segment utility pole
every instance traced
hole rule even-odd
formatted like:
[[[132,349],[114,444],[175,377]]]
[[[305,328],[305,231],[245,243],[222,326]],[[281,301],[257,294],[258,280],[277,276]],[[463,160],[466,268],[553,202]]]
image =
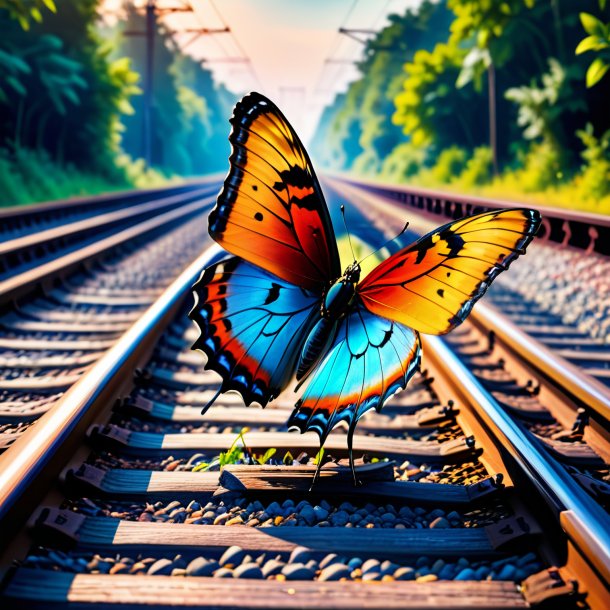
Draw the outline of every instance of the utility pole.
[[[123,36],[144,36],[146,43],[143,106],[142,137],[142,148],[146,169],[152,165],[154,88],[154,53],[156,29],[156,15],[162,16],[173,13],[192,13],[192,7],[187,3],[183,7],[157,8],[155,0],[147,0],[145,16],[145,31],[124,31]],[[172,36],[177,33],[190,33],[195,34],[182,49],[183,50],[201,36],[209,34],[229,33],[230,29],[226,27],[213,29],[202,27],[198,28],[189,28],[168,33]]]
[[[143,134],[143,149],[146,168],[150,168],[152,161],[152,122],[153,100],[154,57],[155,33],[156,24],[155,13],[155,0],[148,0],[146,7],[146,28],[145,32],[146,40],[146,60],[144,90]]]

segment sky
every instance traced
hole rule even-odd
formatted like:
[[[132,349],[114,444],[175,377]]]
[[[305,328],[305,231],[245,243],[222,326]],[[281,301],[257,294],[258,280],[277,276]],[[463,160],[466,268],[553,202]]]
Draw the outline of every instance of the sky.
[[[270,97],[282,109],[306,144],[311,138],[323,108],[331,102],[337,92],[344,91],[349,83],[358,77],[358,71],[353,62],[361,57],[363,44],[337,32],[339,28],[378,30],[387,24],[387,16],[418,5],[421,0],[190,0],[156,0],[159,9],[191,5],[192,13],[176,12],[162,17],[168,28],[175,32],[176,39],[186,52],[205,62],[217,81],[237,94],[256,90]],[[202,27],[213,29],[229,28],[231,32],[198,36],[185,30]],[[116,11],[122,0],[104,0],[105,11]],[[133,0],[138,5],[145,4],[144,0]],[[355,34],[365,40],[368,34]]]

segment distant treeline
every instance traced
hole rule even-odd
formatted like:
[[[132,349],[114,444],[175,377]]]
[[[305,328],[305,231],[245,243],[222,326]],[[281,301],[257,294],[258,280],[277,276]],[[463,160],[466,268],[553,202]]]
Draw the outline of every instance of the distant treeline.
[[[198,175],[224,169],[228,152],[225,122],[235,98],[225,90],[214,85],[210,72],[180,52],[167,33],[159,25],[156,32],[154,86],[152,118],[152,168],[145,168],[143,160],[142,94],[145,44],[144,37],[121,36],[123,30],[144,31],[144,17],[132,8],[126,9],[127,17],[111,28],[101,29],[97,0],[12,0],[0,4],[0,40],[0,205],[4,205],[149,184],[174,176]]]
[[[358,64],[362,75],[323,112],[312,153],[326,168],[350,171],[387,180],[480,191],[489,194],[530,198],[546,203],[570,205],[610,212],[610,73],[610,12],[604,0],[443,0],[433,3],[427,0],[417,9],[390,18],[390,24],[367,43],[364,59]]]

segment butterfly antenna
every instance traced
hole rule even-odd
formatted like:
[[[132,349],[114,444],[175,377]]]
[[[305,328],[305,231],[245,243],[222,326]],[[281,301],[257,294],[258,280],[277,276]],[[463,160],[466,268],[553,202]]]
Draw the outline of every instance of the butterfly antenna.
[[[349,232],[346,221],[345,214],[345,206],[341,204],[340,208],[342,216],[345,229],[347,234],[351,252],[353,257],[353,260],[356,261],[356,257],[353,249],[350,232]]]
[[[357,263],[360,264],[369,257],[375,254],[402,235],[407,229],[410,223],[407,221],[404,226],[399,233],[392,238],[388,240],[383,244],[375,250],[368,254]]]

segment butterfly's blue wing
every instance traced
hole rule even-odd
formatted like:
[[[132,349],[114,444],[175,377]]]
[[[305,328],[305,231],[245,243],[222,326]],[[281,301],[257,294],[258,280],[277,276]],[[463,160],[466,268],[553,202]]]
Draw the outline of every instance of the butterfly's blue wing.
[[[319,312],[320,296],[282,280],[236,256],[206,268],[194,287],[195,305],[189,315],[199,326],[201,334],[192,347],[207,354],[206,368],[219,372],[223,380],[220,392],[235,390],[241,394],[246,404],[256,402],[264,406],[284,389],[293,375],[300,349]]]
[[[355,305],[340,323],[335,337],[327,353],[312,372],[302,396],[297,403],[288,425],[298,427],[301,432],[316,431],[323,443],[331,430],[341,421],[347,422],[351,435],[359,418],[366,412],[373,408],[380,410],[387,399],[400,389],[404,389],[420,363],[420,341],[417,333],[408,327],[373,314],[360,303]]]

